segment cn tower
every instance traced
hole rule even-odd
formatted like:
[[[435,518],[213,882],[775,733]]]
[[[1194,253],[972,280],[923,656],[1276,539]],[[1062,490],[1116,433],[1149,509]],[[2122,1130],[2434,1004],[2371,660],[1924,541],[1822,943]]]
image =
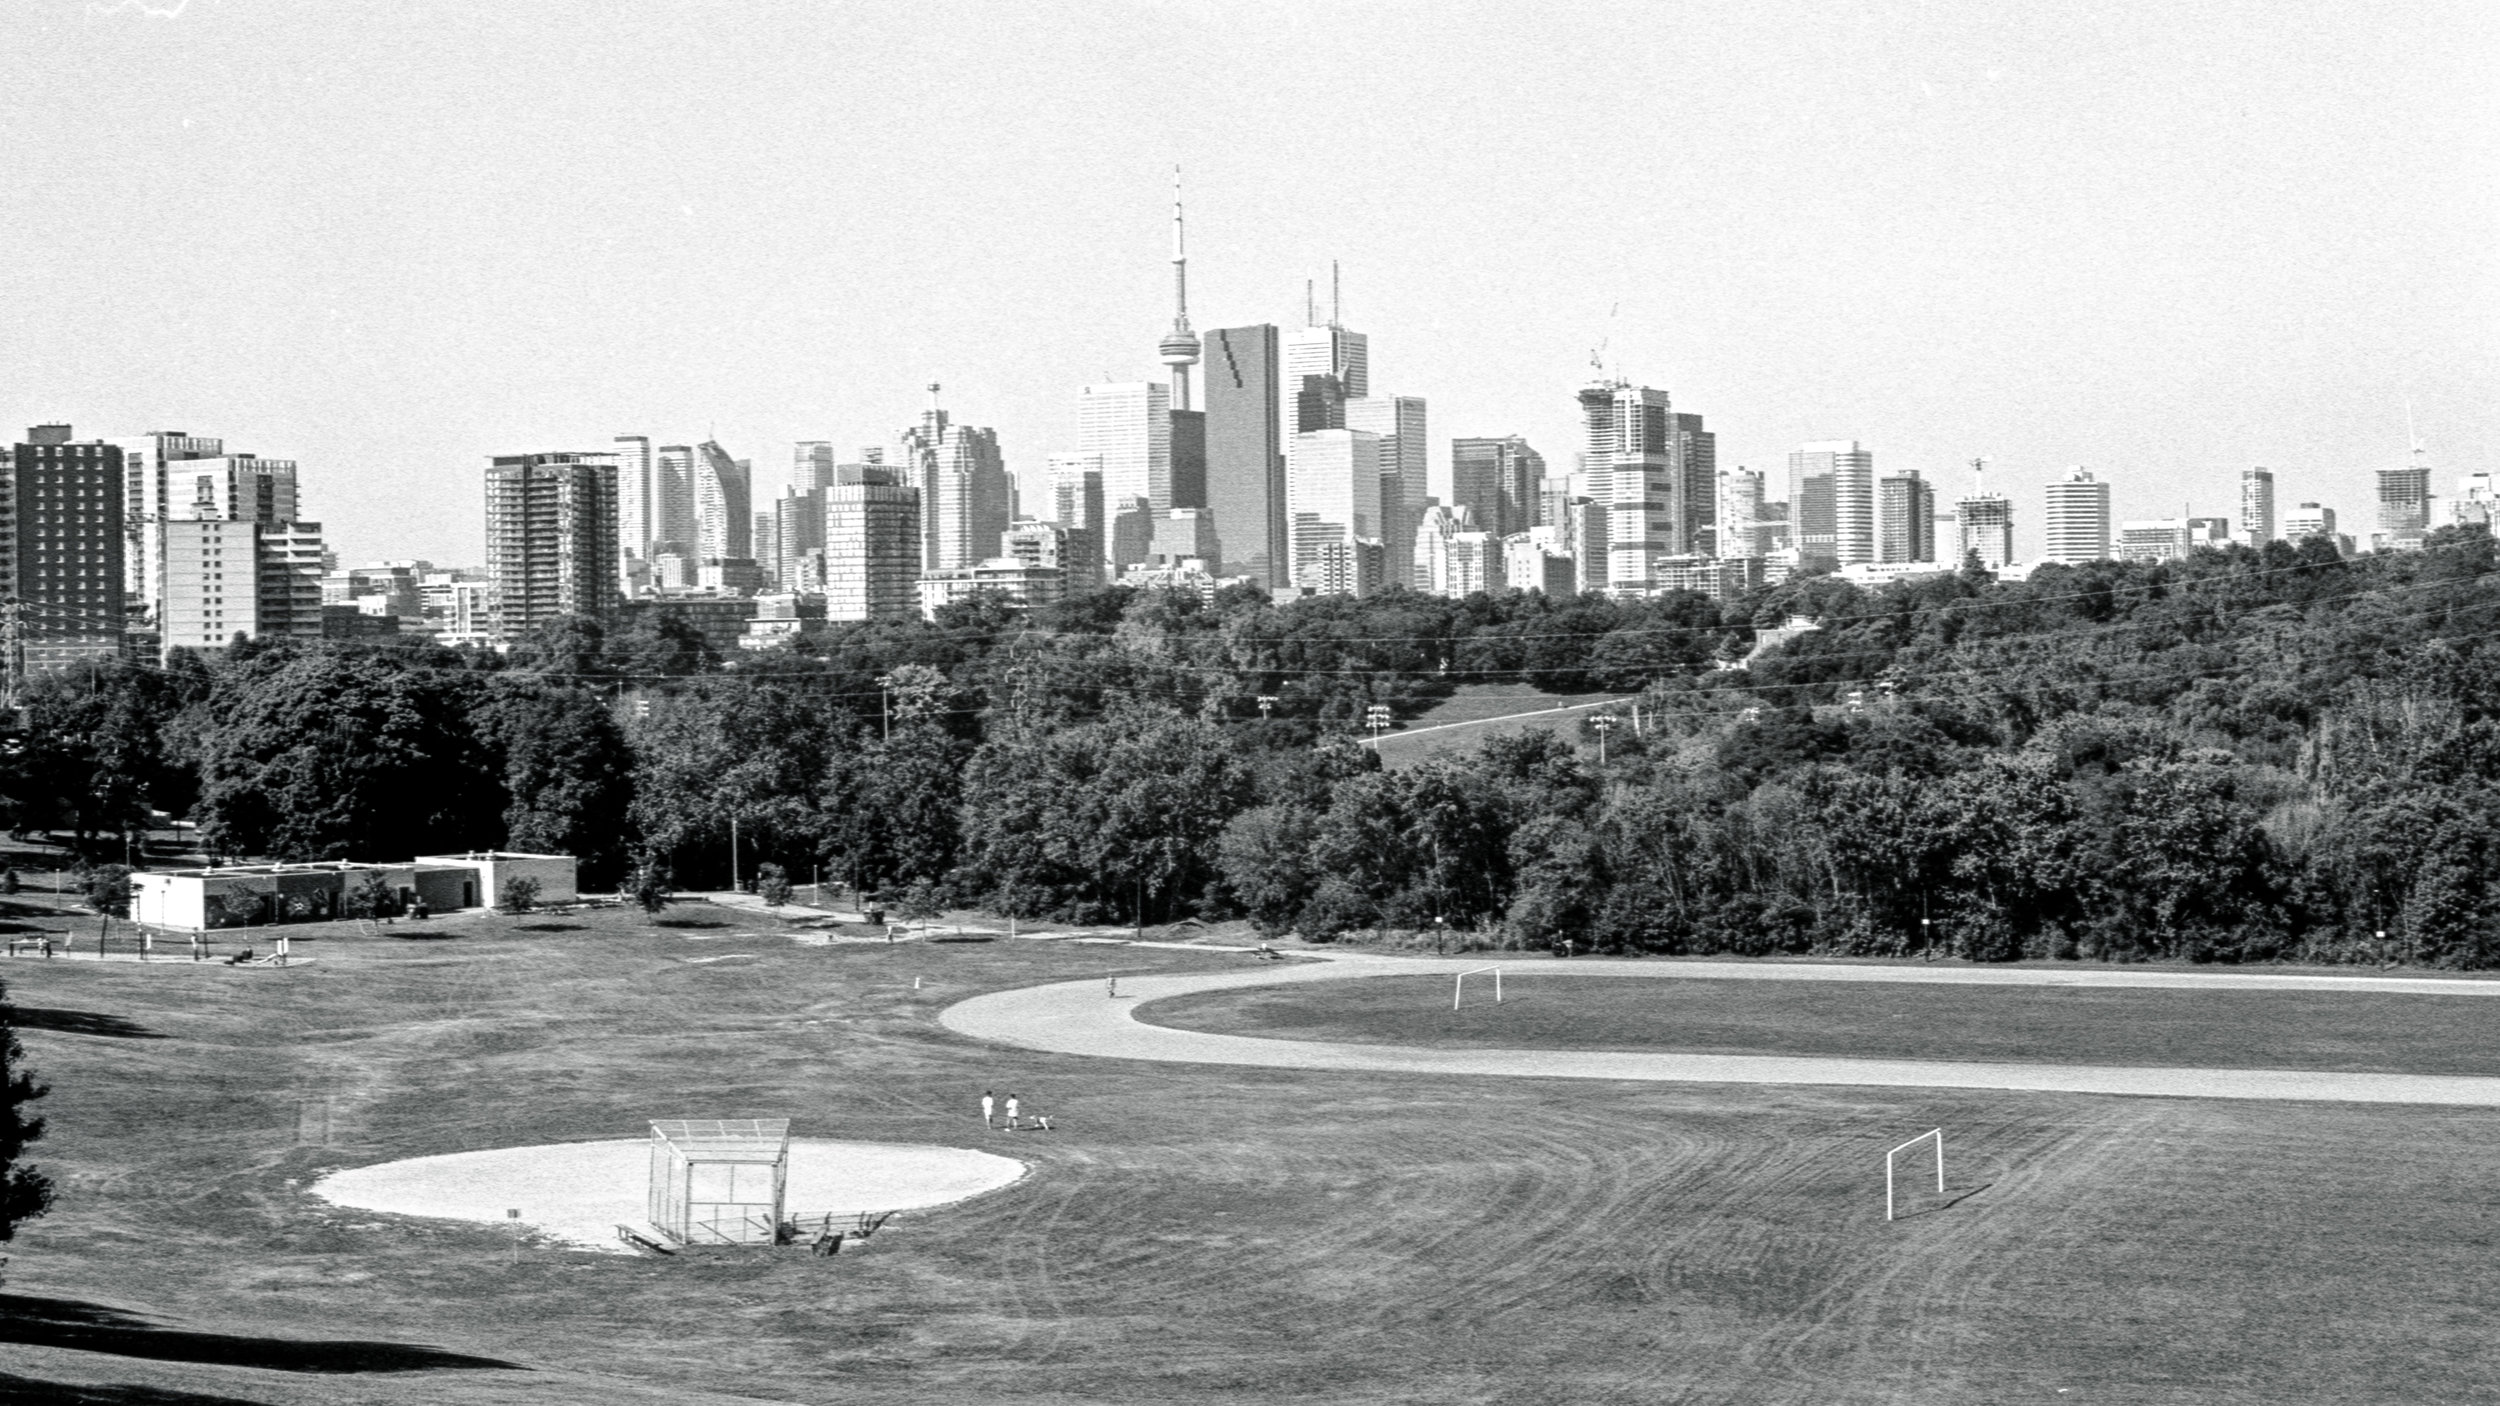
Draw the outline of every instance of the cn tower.
[[[1160,358],[1172,371],[1172,407],[1181,410],[1191,409],[1190,388],[1190,370],[1201,358],[1201,342],[1190,326],[1186,308],[1186,258],[1180,184],[1180,169],[1176,164],[1174,175],[1173,227],[1173,268],[1175,284],[1176,314],[1171,332],[1163,337],[1159,345]]]

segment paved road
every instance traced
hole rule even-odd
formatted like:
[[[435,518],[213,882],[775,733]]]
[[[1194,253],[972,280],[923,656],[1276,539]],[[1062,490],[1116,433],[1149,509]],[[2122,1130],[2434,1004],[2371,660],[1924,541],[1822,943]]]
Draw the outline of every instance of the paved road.
[[[1121,977],[1116,1001],[1098,980],[1058,983],[975,997],[941,1012],[942,1024],[969,1037],[1026,1048],[1090,1056],[1273,1068],[1685,1082],[1967,1088],[2155,1096],[2500,1106],[2500,1078],[2422,1075],[1594,1051],[1440,1049],[1267,1039],[1189,1031],[1139,1022],[1132,1012],[1145,1001],[1211,990],[1392,975],[1447,975],[1484,963],[1480,960],[1329,955],[1316,964],[1256,965],[1237,971]],[[1577,960],[1561,966],[1534,959],[1505,966],[1507,971],[1693,980],[1795,980],[2229,990],[2398,991],[2433,999],[2500,998],[2500,981],[2285,974],[2215,974],[2123,968],[1996,968]]]

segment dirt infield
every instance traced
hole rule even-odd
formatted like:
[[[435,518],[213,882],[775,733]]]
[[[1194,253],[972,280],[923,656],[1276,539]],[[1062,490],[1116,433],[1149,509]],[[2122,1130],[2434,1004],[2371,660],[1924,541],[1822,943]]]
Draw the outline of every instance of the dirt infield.
[[[633,1139],[517,1147],[406,1159],[332,1173],[313,1184],[312,1193],[340,1206],[392,1214],[504,1224],[516,1222],[533,1233],[574,1247],[624,1252],[616,1226],[645,1222],[651,1144]],[[957,1202],[1016,1182],[1028,1169],[1020,1161],[966,1149],[794,1138],[791,1143],[785,1197],[787,1213],[796,1219],[927,1208]]]

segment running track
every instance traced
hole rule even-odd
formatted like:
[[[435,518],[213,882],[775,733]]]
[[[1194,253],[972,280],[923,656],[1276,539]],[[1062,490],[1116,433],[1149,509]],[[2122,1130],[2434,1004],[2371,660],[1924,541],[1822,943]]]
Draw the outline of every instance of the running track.
[[[1447,975],[1485,964],[1480,960],[1330,955],[1311,964],[1265,964],[1211,973],[1121,977],[1116,1001],[1099,980],[1056,983],[970,998],[940,1013],[945,1027],[977,1040],[1066,1054],[1215,1065],[1454,1076],[1514,1076],[1674,1082],[1957,1088],[2150,1096],[2500,1106],[2500,1077],[1590,1051],[1443,1049],[1266,1039],[1191,1031],[1142,1023],[1132,1013],[1141,1002],[1211,990],[1392,975]],[[2417,994],[2426,999],[2500,998],[2500,981],[2161,971],[2132,968],[1915,967],[1575,959],[1556,968],[1534,959],[1502,964],[1520,977],[1540,972],[1688,980],[1793,980],[2202,989],[2366,991]]]

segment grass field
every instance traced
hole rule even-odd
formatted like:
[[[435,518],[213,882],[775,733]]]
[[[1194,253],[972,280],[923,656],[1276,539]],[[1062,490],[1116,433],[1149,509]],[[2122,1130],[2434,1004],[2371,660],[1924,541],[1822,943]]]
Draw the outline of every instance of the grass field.
[[[1154,1065],[981,1048],[938,1028],[935,1011],[964,995],[1052,978],[1232,966],[1233,955],[1039,941],[799,947],[767,920],[688,906],[657,928],[634,916],[454,919],[428,940],[299,940],[317,964],[287,972],[5,961],[55,1126],[39,1157],[61,1183],[61,1209],[20,1234],[0,1315],[0,1399],[189,1406],[215,1402],[1239,1401],[1432,1402],[2422,1402],[2487,1398],[2500,1384],[2490,1340],[2500,1117],[2486,1111],[1994,1094],[1442,1080]],[[429,1153],[636,1134],[646,1117],[785,1113],[801,1135],[978,1146],[1034,1164],[1014,1188],[895,1221],[862,1252],[831,1260],[765,1253],[667,1262],[513,1245],[493,1228],[329,1209],[301,1191],[319,1171]],[[1888,1227],[1880,1211],[1880,1149],[1939,1123],[1952,1141],[1951,1193]],[[1017,1090],[1059,1115],[1049,1137],[984,1136],[972,1103],[983,1086]]]
[[[1517,683],[1462,685],[1434,708],[1378,739],[1384,765],[1395,767],[1416,764],[1437,750],[1470,751],[1489,738],[1534,729],[1547,730],[1578,747],[1579,724],[1587,705],[1603,701],[1606,695],[1559,695]]]
[[[1392,977],[1213,992],[1158,1001],[1138,1008],[1139,1019],[1193,1030],[1336,1042],[1475,1048],[1667,1050],[1715,1054],[1808,1054],[1859,1057],[2500,1075],[2500,995],[2449,996],[2272,990],[2227,991],[1604,978],[1570,975],[1567,963],[1506,966],[1503,1003],[1494,1005],[1489,979],[1472,982],[1467,1006],[1453,1011],[1448,977]]]

